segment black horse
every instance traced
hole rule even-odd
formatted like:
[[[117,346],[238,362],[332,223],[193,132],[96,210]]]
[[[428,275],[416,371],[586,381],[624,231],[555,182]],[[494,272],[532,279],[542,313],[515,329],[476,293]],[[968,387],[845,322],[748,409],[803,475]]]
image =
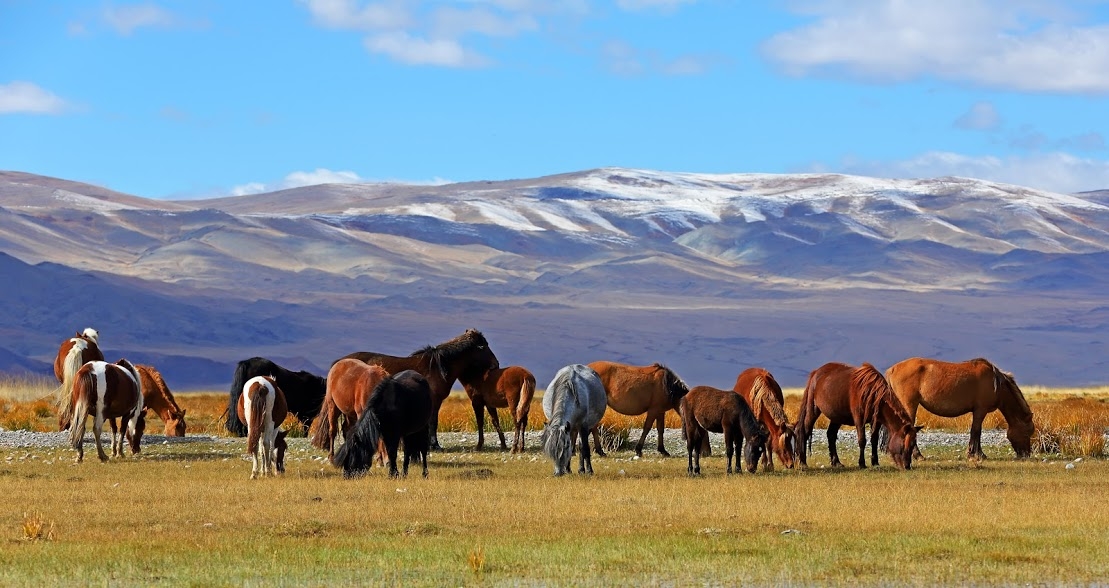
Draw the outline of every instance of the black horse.
[[[360,476],[368,471],[377,452],[379,440],[383,440],[389,459],[390,477],[398,477],[399,473],[396,463],[398,447],[402,438],[404,442],[403,474],[407,476],[410,459],[415,458],[421,462],[423,476],[427,478],[427,458],[430,447],[428,433],[433,414],[433,407],[431,389],[426,378],[414,370],[405,370],[381,381],[375,388],[368,402],[368,408],[362,415],[354,427],[349,439],[336,452],[334,463],[342,468],[346,477]]]
[[[326,379],[305,371],[292,372],[262,357],[255,357],[239,362],[236,368],[230,390],[226,427],[228,431],[237,436],[246,436],[247,426],[237,417],[237,406],[244,384],[254,376],[274,376],[277,385],[285,395],[289,412],[295,415],[307,430],[312,420],[319,414],[326,392]]]

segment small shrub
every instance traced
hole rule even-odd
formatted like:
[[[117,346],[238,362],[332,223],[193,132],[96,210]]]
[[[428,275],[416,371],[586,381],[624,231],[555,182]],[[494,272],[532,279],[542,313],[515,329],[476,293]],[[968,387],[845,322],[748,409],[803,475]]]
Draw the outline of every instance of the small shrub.
[[[303,438],[307,436],[307,431],[303,425],[297,417],[290,413],[289,413],[284,421],[281,425],[281,428],[287,432],[287,438]]]
[[[22,533],[22,538],[27,541],[52,541],[56,538],[55,533],[55,524],[53,520],[47,521],[40,512],[33,512],[31,513],[24,513],[24,515],[21,527]]]
[[[611,453],[627,449],[630,432],[628,428],[619,428],[602,424],[597,427],[602,449],[607,453]]]
[[[470,569],[476,578],[481,578],[484,573],[486,565],[486,556],[483,548],[479,546],[471,550],[468,556],[467,561]]]

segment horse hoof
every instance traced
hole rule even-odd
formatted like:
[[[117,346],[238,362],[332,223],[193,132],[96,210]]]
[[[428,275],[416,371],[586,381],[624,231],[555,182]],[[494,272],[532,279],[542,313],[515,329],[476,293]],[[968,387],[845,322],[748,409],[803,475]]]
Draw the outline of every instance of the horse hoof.
[[[659,454],[664,457],[671,457],[671,454],[666,450],[664,448],[660,448],[659,450]]]

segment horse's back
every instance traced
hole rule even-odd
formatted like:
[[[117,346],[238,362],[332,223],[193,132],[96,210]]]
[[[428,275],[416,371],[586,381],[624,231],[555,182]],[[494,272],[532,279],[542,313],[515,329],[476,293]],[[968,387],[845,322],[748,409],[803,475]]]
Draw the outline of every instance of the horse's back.
[[[948,362],[934,359],[914,357],[899,362],[888,369],[886,377],[899,399],[908,406],[918,404],[939,416],[952,417],[961,415],[983,406],[996,406],[995,366],[986,360],[978,358],[963,362]]]
[[[591,428],[599,422],[607,406],[605,387],[598,373],[592,367],[581,364],[571,364],[560,369],[545,391],[543,398],[543,408],[548,421],[559,419],[577,425],[584,424]]]
[[[662,406],[670,408],[667,387],[666,368],[660,364],[654,364],[647,366],[638,366],[606,361],[591,362],[588,366],[596,372],[602,383],[607,399],[608,406],[619,413],[634,416]]]
[[[829,362],[811,372],[805,393],[807,397],[812,394],[811,403],[818,407],[820,411],[832,421],[841,422],[852,422],[853,418],[851,410],[851,378],[857,367],[837,362]]]

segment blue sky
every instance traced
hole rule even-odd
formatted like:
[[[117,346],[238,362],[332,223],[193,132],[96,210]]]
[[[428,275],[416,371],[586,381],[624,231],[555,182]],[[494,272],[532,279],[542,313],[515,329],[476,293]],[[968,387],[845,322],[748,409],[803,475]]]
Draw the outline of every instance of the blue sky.
[[[241,194],[328,181],[395,181],[428,182],[521,178],[607,166],[713,173],[831,171],[893,177],[971,176],[1066,192],[1109,188],[1109,2],[1013,0],[382,0],[80,2],[0,0],[0,167],[88,182],[148,198],[189,198]]]

